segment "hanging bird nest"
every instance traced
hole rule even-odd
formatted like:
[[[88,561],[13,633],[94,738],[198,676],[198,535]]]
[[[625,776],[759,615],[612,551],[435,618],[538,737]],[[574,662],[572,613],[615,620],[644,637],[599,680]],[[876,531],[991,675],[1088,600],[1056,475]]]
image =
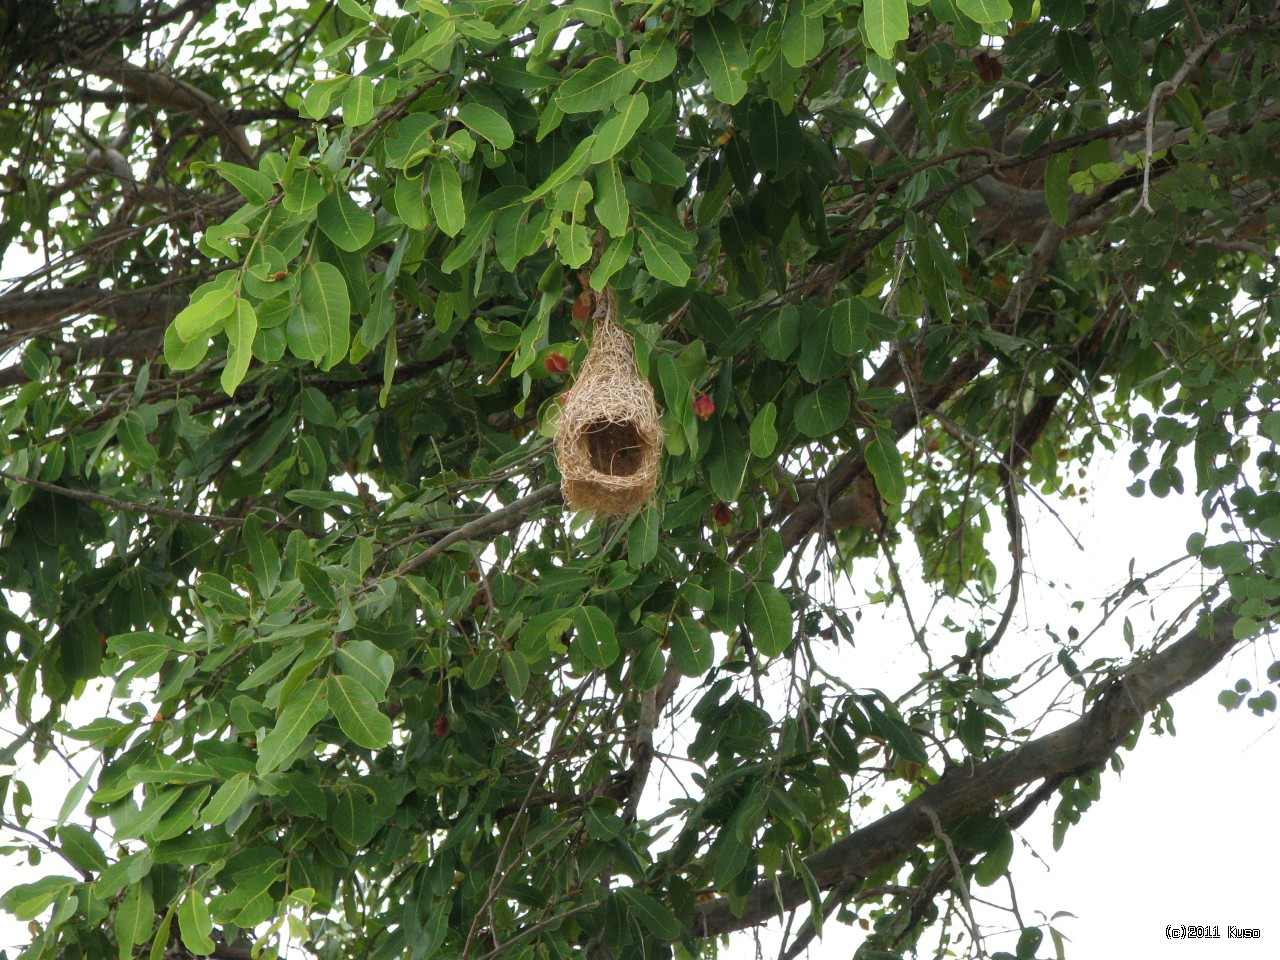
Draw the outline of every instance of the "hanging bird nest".
[[[562,476],[562,491],[567,504],[577,510],[590,510],[603,515],[624,515],[642,506],[655,493],[664,438],[651,385],[637,370],[632,337],[616,323],[617,307],[609,288],[596,294],[594,336],[577,380],[564,397],[556,438],[556,461]]]

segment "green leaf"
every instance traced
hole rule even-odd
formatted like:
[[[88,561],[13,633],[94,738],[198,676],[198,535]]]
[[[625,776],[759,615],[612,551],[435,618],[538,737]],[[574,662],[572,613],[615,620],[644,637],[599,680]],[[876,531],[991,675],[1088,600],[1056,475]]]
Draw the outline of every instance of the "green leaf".
[[[695,21],[693,32],[694,52],[706,72],[716,99],[727,104],[737,104],[747,92],[747,83],[743,76],[749,61],[736,23],[718,10]]]
[[[735,418],[722,414],[712,418],[704,427],[708,436],[705,457],[705,464],[711,490],[720,500],[728,502],[738,498],[745,478],[748,464],[748,451],[744,436]]]
[[[350,302],[345,281],[338,267],[325,261],[315,261],[303,267],[301,279],[301,300],[303,312],[316,323],[324,342],[323,360],[319,364],[322,370],[329,370],[345,357],[350,343]]]
[[[228,837],[225,830],[217,828],[210,829],[189,834],[158,844],[153,850],[152,856],[156,863],[175,863],[185,866],[193,866],[203,863],[211,863],[225,856],[232,849],[233,843]]]
[[[626,232],[629,222],[630,210],[621,173],[617,163],[611,160],[595,168],[595,175],[597,187],[594,210],[597,218],[612,237],[620,237]]]
[[[1063,151],[1052,155],[1046,161],[1044,180],[1044,187],[1048,209],[1058,226],[1065,227],[1069,217],[1068,197],[1070,192],[1068,178],[1070,173],[1071,151]]]
[[[227,161],[209,163],[209,167],[215,170],[243,196],[253,204],[265,204],[274,194],[274,185],[267,175],[257,170]]]
[[[573,610],[573,622],[577,633],[574,643],[588,662],[601,669],[607,668],[616,660],[620,652],[613,623],[601,608],[593,606],[584,606]]]
[[[632,95],[621,98],[614,106],[615,113],[602,124],[597,132],[590,156],[591,163],[600,164],[614,156],[629,143],[649,113],[649,102],[643,91]]]
[[[622,887],[617,892],[627,903],[632,912],[639,917],[642,925],[659,940],[670,942],[678,938],[683,930],[671,909],[653,897],[632,887]]]
[[[346,674],[332,674],[327,679],[326,699],[343,732],[356,744],[369,749],[378,749],[387,745],[391,740],[392,728],[390,719],[378,710],[376,701],[367,688],[354,677]]]
[[[637,652],[633,661],[630,676],[630,683],[636,690],[646,690],[655,687],[661,680],[665,672],[666,664],[660,641],[655,640]]]
[[[261,594],[265,596],[273,593],[281,571],[281,560],[274,541],[267,536],[260,515],[252,514],[246,518],[241,530],[241,536],[250,558],[250,566],[255,574]]]
[[[145,943],[152,931],[154,921],[155,906],[151,895],[141,884],[132,886],[117,908],[113,926],[118,945],[119,955],[123,960],[129,960],[132,956],[134,947],[141,943]]]
[[[323,318],[306,310],[301,306],[297,306],[290,314],[285,326],[288,349],[297,358],[318,363],[322,360],[328,347],[327,332],[323,322]]]
[[[1038,949],[1044,939],[1044,930],[1033,926],[1024,928],[1020,934],[1015,949],[1016,960],[1035,960]]]
[[[674,620],[668,633],[668,642],[674,663],[681,674],[691,677],[702,676],[711,666],[714,659],[714,644],[706,626],[688,616],[679,616]]]
[[[528,199],[532,200],[544,195],[581,175],[588,162],[588,157],[594,143],[594,134],[586,137],[576,146],[567,159],[540,184]]]
[[[1054,47],[1060,64],[1066,77],[1081,87],[1089,87],[1097,83],[1097,70],[1090,44],[1083,36],[1070,30],[1059,29],[1054,38]]]
[[[867,306],[858,298],[849,298],[838,302],[829,307],[829,319],[831,344],[835,351],[845,357],[860,355],[867,347],[868,313]]]
[[[841,372],[847,365],[846,355],[838,348],[849,344],[842,322],[847,312],[838,310],[824,310],[805,326],[797,368],[804,379],[811,383],[817,383]],[[803,309],[812,317],[812,308],[806,305]]]
[[[907,0],[864,0],[863,17],[863,29],[872,48],[877,54],[886,60],[893,60],[896,43],[907,38],[909,27],[907,8]]]
[[[562,83],[555,96],[556,103],[562,112],[571,115],[598,111],[602,111],[620,98],[630,93],[637,79],[629,65],[622,65],[610,56],[600,56],[593,60]]]
[[[141,416],[133,410],[123,415],[118,424],[117,435],[122,449],[131,462],[141,469],[149,470],[156,466],[158,459],[157,451],[147,438],[147,427]]]
[[[306,167],[299,170],[289,179],[281,205],[290,212],[304,214],[316,208],[327,195],[323,180]]]
[[[594,198],[594,190],[590,181],[582,180],[575,184],[567,184],[557,192],[555,207],[557,212],[567,214],[568,222],[557,232],[556,243],[563,262],[572,269],[576,269],[587,262],[591,255],[591,235],[584,223],[587,204]]]
[[[116,634],[106,639],[106,652],[123,660],[139,660],[160,650],[182,650],[182,641],[176,640],[167,634],[158,634],[151,630],[134,630],[124,634]]]
[[[512,696],[518,699],[523,696],[528,686],[531,675],[529,665],[525,656],[519,650],[510,650],[503,653],[501,664],[501,669],[504,680]]]
[[[215,791],[200,815],[200,821],[210,826],[217,826],[223,823],[243,805],[253,791],[253,784],[248,773],[238,773],[227,780]]]
[[[58,838],[61,848],[67,859],[79,869],[87,871],[99,871],[107,867],[107,860],[104,852],[98,842],[87,829],[77,824],[66,824],[58,829]]]
[[[1280,412],[1273,411],[1264,415],[1261,420],[1259,426],[1260,433],[1273,443],[1280,444]]]
[[[816,439],[827,436],[844,425],[849,418],[851,399],[848,387],[842,380],[831,380],[824,383],[811,393],[801,398],[796,404],[794,418],[795,427],[804,435]]]
[[[462,194],[461,180],[457,170],[449,159],[435,158],[430,162],[428,176],[428,189],[432,210],[439,228],[450,237],[456,237],[466,224],[466,211]]]
[[[991,886],[1006,875],[1014,849],[1014,842],[1011,834],[1007,831],[995,847],[982,857],[976,866],[974,872],[974,879],[981,886]]]
[[[388,167],[406,170],[431,153],[435,149],[433,131],[440,121],[428,114],[410,114],[392,127],[392,132],[385,141],[384,150]]]
[[[888,504],[902,504],[906,494],[906,481],[900,454],[891,434],[877,430],[875,435],[867,444],[864,452],[867,464],[881,496]]]
[[[772,455],[778,441],[778,436],[775,424],[777,409],[773,402],[766,402],[759,410],[751,425],[749,433],[751,451],[757,458],[764,459]]]
[[[336,658],[340,670],[364,686],[375,700],[381,701],[385,697],[394,669],[394,662],[391,656],[370,641],[360,640],[347,640],[337,649]]]
[[[1001,24],[1007,22],[1013,15],[1013,10],[1008,0],[956,0],[956,4],[961,12],[980,24]]]
[[[593,290],[602,290],[613,276],[626,265],[635,246],[635,238],[633,232],[628,232],[611,240],[602,255],[598,264],[592,273],[589,281]]]
[[[253,342],[258,330],[257,316],[251,304],[246,299],[237,299],[235,309],[225,322],[225,329],[228,339],[228,355],[220,380],[222,388],[228,396],[232,396],[246,375],[252,355]]]
[[[921,738],[906,723],[890,700],[884,699],[885,708],[881,709],[874,694],[861,697],[861,704],[872,724],[893,750],[910,762],[923,765],[928,763],[928,756]]]
[[[207,956],[215,951],[215,944],[209,935],[212,930],[212,923],[207,903],[203,895],[194,888],[188,888],[187,892],[178,912],[178,922],[184,946],[194,954]]]
[[[645,266],[654,277],[678,287],[685,287],[691,276],[691,268],[679,250],[669,244],[666,238],[662,235],[650,230],[646,225],[642,225],[639,232],[639,242]]]
[[[373,119],[375,111],[373,82],[368,76],[358,76],[353,78],[344,91],[342,98],[342,115],[344,124],[348,126],[361,126]]]
[[[312,728],[328,714],[324,693],[323,680],[313,679],[304,683],[294,694],[280,713],[275,725],[259,742],[259,753],[256,769],[259,776],[264,776],[282,767],[301,745]]]
[[[722,889],[732,889],[747,866],[749,855],[747,845],[739,841],[730,833],[722,832],[716,844],[712,847],[710,859],[713,863],[713,882],[715,887]]]
[[[163,349],[165,361],[174,371],[188,370],[196,366],[203,360],[209,349],[210,341],[207,337],[186,341],[179,336],[175,326],[171,323],[165,331]]]
[[[649,83],[655,83],[668,77],[674,71],[678,61],[677,46],[672,37],[659,30],[648,30],[640,47],[632,50],[630,57],[630,64],[639,79]]]
[[[342,187],[337,187],[334,192],[328,195],[319,205],[317,212],[317,221],[321,230],[339,249],[350,252],[362,251],[372,238],[376,226],[373,215],[359,206]]]
[[[799,14],[794,3],[788,9],[788,16],[782,30],[781,39],[783,57],[790,66],[797,69],[801,68],[814,59],[822,52],[825,41],[823,20],[822,16],[808,17]]]
[[[793,304],[784,304],[774,315],[770,321],[765,325],[760,338],[760,345],[765,355],[771,359],[780,361],[788,359],[794,352],[800,341],[800,318],[798,308]]]
[[[486,211],[478,220],[472,219],[465,236],[449,254],[440,266],[442,272],[451,273],[470,260],[487,240],[491,231],[495,215],[494,211]]]
[[[300,560],[297,565],[297,575],[309,600],[323,611],[333,610],[335,604],[332,587],[332,581],[326,572],[316,564],[309,561]],[[328,502],[329,498],[325,497],[323,502]],[[301,493],[296,491],[292,493]]]
[[[419,39],[398,58],[403,62],[409,62],[413,60],[421,60],[433,65],[447,59],[447,52],[452,49],[455,40],[456,28],[452,20],[446,16],[433,19],[427,34]]]
[[[474,101],[467,101],[458,110],[457,117],[464,125],[489,142],[498,150],[506,150],[514,144],[514,133],[506,117],[493,108]]]
[[[67,876],[46,876],[32,883],[18,885],[6,891],[0,899],[0,907],[21,921],[32,921],[45,911],[62,893],[75,887],[78,881]]]
[[[754,581],[749,585],[745,601],[745,613],[746,623],[756,649],[763,655],[770,657],[782,655],[790,645],[793,637],[791,609],[785,598],[773,584],[763,581]]]
[[[427,210],[424,192],[424,178],[411,176],[402,172],[396,176],[393,193],[396,214],[410,229],[420,231],[426,229],[430,222]]]
[[[223,321],[235,308],[237,297],[234,291],[226,289],[215,289],[202,294],[174,317],[171,327],[184,343],[210,337],[220,329]]]
[[[627,540],[628,565],[634,569],[638,569],[653,560],[657,553],[660,522],[657,506],[651,503],[643,507],[636,516],[628,533]]]

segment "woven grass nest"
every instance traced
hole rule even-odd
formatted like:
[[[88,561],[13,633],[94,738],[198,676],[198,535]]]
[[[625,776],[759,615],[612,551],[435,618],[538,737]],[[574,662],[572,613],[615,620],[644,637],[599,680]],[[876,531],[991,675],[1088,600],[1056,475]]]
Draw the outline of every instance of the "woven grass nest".
[[[565,395],[556,436],[556,461],[562,476],[562,492],[567,505],[576,510],[589,510],[604,515],[625,515],[646,504],[656,489],[663,444],[663,435],[652,387],[637,369],[632,337],[616,323],[617,306],[609,288],[596,294],[593,339],[576,382]]]

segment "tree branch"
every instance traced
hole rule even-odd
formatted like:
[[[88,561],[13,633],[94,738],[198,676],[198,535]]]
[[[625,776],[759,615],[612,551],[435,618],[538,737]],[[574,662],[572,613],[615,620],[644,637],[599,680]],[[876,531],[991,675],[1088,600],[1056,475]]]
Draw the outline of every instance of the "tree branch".
[[[421,566],[459,542],[485,537],[495,536],[522,523],[530,512],[539,506],[560,500],[560,485],[552,482],[499,509],[462,525],[423,551],[409,558],[389,575],[394,578],[402,577]]]
[[[1196,68],[1211,49],[1224,39],[1268,28],[1280,22],[1280,9],[1263,14],[1258,14],[1243,21],[1223,25],[1200,37],[1200,42],[1192,50],[1178,69],[1169,79],[1156,84],[1151,94],[1146,112],[1145,137],[1145,151],[1143,167],[1141,195],[1135,210],[1144,209],[1151,214],[1155,212],[1149,201],[1151,162],[1153,150],[1153,131],[1156,113],[1163,102],[1175,93],[1191,72]],[[1200,27],[1196,24],[1197,34]]]
[[[253,153],[243,130],[230,122],[228,108],[209,94],[183,81],[156,70],[139,67],[113,54],[99,50],[73,57],[69,63],[73,67],[117,83],[126,90],[138,95],[148,103],[171,111],[193,113],[205,120],[218,134],[225,159],[244,165],[254,165]]]
[[[0,324],[12,331],[21,331],[44,326],[66,319],[91,313],[132,327],[167,324],[188,302],[189,296],[148,290],[130,291],[107,290],[91,287],[69,287],[60,289],[45,289],[0,295]]]
[[[868,874],[901,858],[934,835],[926,807],[945,823],[990,804],[1025,784],[1095,768],[1112,755],[1146,713],[1178,691],[1199,680],[1234,649],[1233,629],[1238,617],[1225,603],[1212,614],[1206,631],[1198,624],[1161,652],[1133,662],[1078,719],[1059,730],[1026,743],[1000,757],[951,770],[911,802],[833,844],[804,861],[821,889],[828,889]],[[694,908],[694,930],[699,937],[711,937],[756,925],[808,900],[806,890],[799,877],[787,875],[758,882],[741,902],[737,916],[724,896]]]
[[[189,513],[170,508],[119,499],[85,490],[80,490],[46,482],[0,470],[0,478],[47,492],[86,502],[93,503],[121,512],[136,513],[228,529],[240,528],[245,521],[240,518],[224,517]],[[290,528],[294,524],[284,524]]]

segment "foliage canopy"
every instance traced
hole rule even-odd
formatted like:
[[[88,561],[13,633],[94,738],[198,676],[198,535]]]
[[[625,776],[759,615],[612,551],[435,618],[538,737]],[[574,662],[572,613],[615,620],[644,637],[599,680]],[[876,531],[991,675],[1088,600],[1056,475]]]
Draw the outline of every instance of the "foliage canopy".
[[[2,697],[24,728],[0,755],[70,753],[81,779],[54,822],[35,818],[21,770],[0,772],[0,810],[27,857],[59,857],[62,869],[5,893],[1,904],[33,929],[24,959],[274,955],[288,937],[315,958],[662,957],[712,951],[718,936],[796,910],[792,957],[827,923],[864,921],[863,960],[909,954],[927,929],[955,950],[972,935],[962,887],[1004,877],[1018,826],[1050,805],[1059,842],[1148,715],[1166,724],[1167,698],[1267,631],[1278,597],[1280,116],[1276,7],[1269,1],[1016,0],[376,0],[34,0],[0,9],[1,248],[10,277],[0,298]],[[1079,495],[1077,472],[1121,442],[1131,449],[1134,496],[1198,496],[1205,520],[1173,562],[1200,584],[1181,616],[1145,637],[1116,613],[1147,587],[1142,572],[1092,616],[1103,629],[1054,635],[1047,655],[1015,643],[1026,504]],[[662,408],[665,456],[656,499],[620,521],[567,514],[550,454],[559,398],[585,357],[594,296],[608,286]],[[1078,719],[1049,735],[1010,720],[1027,683],[1044,675],[1067,683]],[[891,645],[914,660],[902,690],[841,668],[857,650]],[[851,569],[859,603],[907,606],[897,637],[856,624]],[[1222,699],[1274,711],[1277,666]],[[912,572],[940,599],[947,616],[911,614]],[[1097,654],[1098,637],[1122,631],[1132,659]],[[1027,927],[1016,956],[1035,957],[1046,931]]]

